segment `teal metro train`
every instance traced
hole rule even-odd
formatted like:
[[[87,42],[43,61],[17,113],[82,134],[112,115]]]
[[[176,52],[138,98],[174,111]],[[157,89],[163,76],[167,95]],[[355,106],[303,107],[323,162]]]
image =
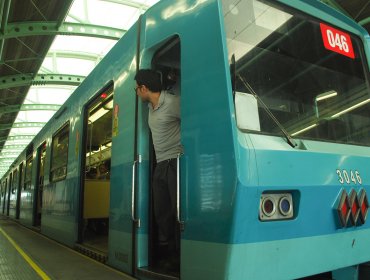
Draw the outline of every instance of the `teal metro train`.
[[[370,223],[367,219],[370,189],[370,38],[364,29],[348,18],[318,1],[262,0],[162,0],[147,11],[125,34],[21,154],[1,180],[1,212],[28,227],[38,227],[42,234],[78,250],[90,253],[118,270],[139,279],[293,279],[320,274],[337,279],[360,278],[362,264],[370,261]],[[141,68],[153,68],[161,74],[163,87],[181,96],[181,141],[185,152],[179,156],[177,221],[181,248],[180,270],[171,275],[155,265],[158,254],[152,207],[151,179],[155,165],[155,156],[147,123],[148,107],[135,96],[135,72]],[[174,72],[178,76],[176,85],[171,78]]]

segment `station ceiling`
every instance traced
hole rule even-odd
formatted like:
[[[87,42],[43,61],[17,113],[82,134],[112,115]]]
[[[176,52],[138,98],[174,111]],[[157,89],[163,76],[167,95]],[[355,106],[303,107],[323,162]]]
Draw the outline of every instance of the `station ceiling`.
[[[14,160],[90,72],[124,33],[137,19],[139,15],[160,0],[9,0],[0,0],[0,178]]]
[[[64,102],[85,77],[138,17],[141,13],[160,0],[10,0],[0,0],[0,7],[0,177],[4,174],[13,161]],[[320,0],[326,4],[331,6],[357,21],[370,32],[370,0]],[[90,40],[101,39],[109,42],[90,43]],[[56,47],[59,45],[74,45],[76,48]],[[77,72],[72,60],[82,67]],[[89,49],[91,45],[101,46],[98,50]],[[104,8],[108,12],[101,12]],[[92,9],[95,4],[97,9]]]

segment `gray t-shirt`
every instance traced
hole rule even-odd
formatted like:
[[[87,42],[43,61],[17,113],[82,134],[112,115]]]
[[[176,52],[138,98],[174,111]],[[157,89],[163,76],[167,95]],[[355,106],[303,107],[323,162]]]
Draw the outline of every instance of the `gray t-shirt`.
[[[180,131],[180,96],[176,96],[171,94],[166,91],[162,91],[159,100],[158,105],[154,110],[149,102],[149,112],[148,123],[152,133],[153,142],[156,155],[157,162],[159,162],[176,157],[183,152],[183,148],[181,144]]]

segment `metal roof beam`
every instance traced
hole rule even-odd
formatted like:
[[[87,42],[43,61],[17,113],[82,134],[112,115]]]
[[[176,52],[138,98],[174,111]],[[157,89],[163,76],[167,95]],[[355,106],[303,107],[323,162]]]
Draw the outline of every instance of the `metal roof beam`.
[[[6,159],[0,159],[0,162],[3,163],[9,163],[9,165],[14,162],[14,159],[16,158],[8,158],[10,159],[4,158]]]
[[[5,124],[1,124],[0,126],[0,130],[7,130],[13,128],[40,128],[44,127],[46,123],[42,122],[24,122],[26,123],[21,123]],[[8,139],[10,137],[9,135]]]
[[[13,152],[0,152],[0,157],[5,158],[14,158],[14,159],[18,157],[19,155],[19,153]]]
[[[34,139],[35,135],[30,135],[30,134],[28,135],[20,135],[14,136],[0,137],[0,142],[6,142],[7,140],[12,141],[23,140],[30,141]],[[1,127],[0,125],[0,129],[1,131]],[[45,125],[44,123],[43,125]]]
[[[101,61],[104,56],[99,54],[91,53],[87,53],[72,51],[49,51],[49,53],[45,56],[52,59],[52,69],[42,66],[39,70],[39,74],[51,74],[58,73],[57,68],[58,68],[59,60],[64,59],[72,59],[88,61],[92,61],[96,65]],[[77,63],[79,62],[74,62]]]
[[[135,1],[125,0],[102,0],[102,1],[114,3],[131,7],[144,10],[147,10],[150,6],[145,4],[139,3]]]
[[[81,84],[81,83],[85,78],[85,76],[74,75],[56,74],[38,74],[32,81],[31,85],[42,85],[51,84],[56,85],[54,84],[61,85],[68,85],[77,86]]]
[[[44,110],[51,111],[56,111],[60,109],[61,105],[51,104],[23,104],[20,109],[20,111],[35,111],[39,110],[44,111]]]
[[[9,15],[11,0],[7,0],[3,1],[0,2],[2,2],[1,7],[1,21],[0,32],[1,36],[5,35],[7,27],[7,24]],[[5,40],[2,38],[1,37],[0,44],[0,60],[2,60],[2,56],[4,47]]]
[[[50,57],[65,58],[80,59],[84,60],[97,61],[102,59],[103,57],[103,55],[96,54],[92,53],[79,52],[69,51],[65,51],[60,50],[56,51],[49,51],[46,57]]]
[[[45,16],[36,4],[31,0],[32,1],[30,1],[33,6],[38,13],[43,19],[43,20],[47,21],[47,18]]]
[[[99,62],[105,56],[103,55],[92,53],[88,53],[72,51],[67,51],[59,50],[57,51],[49,51],[46,56],[47,57],[52,58],[56,57],[57,58],[68,58],[86,60],[90,61]],[[26,57],[1,61],[0,60],[0,65],[6,65],[11,63],[20,62],[31,61],[44,60],[44,58],[39,56],[36,56],[32,57]]]
[[[124,34],[126,30],[104,26],[90,24],[72,23],[64,23],[59,27],[57,27],[58,22],[22,22],[20,23],[9,23],[4,33],[0,35],[0,40],[11,38],[24,37],[28,36],[57,35],[67,35],[84,36],[101,38],[117,40],[121,38]]]
[[[354,18],[357,22],[358,17],[369,7],[370,3],[369,0],[357,13],[354,17]]]
[[[360,21],[359,22],[360,25],[363,26],[370,23],[370,17],[366,17],[368,18],[365,18]]]
[[[12,151],[23,151],[25,147],[25,145],[4,145],[2,150],[3,152],[5,151],[7,152],[11,150]]]
[[[15,87],[34,85],[44,85],[48,84],[59,85],[68,85],[77,86],[81,84],[85,77],[83,76],[74,75],[54,74],[37,74],[33,79],[33,74],[20,74],[16,75],[7,76],[0,78],[0,89],[5,89]]]
[[[44,60],[44,58],[39,56],[34,56],[36,57],[26,57],[22,58],[12,59],[1,61],[0,60],[0,65],[1,65],[17,62],[24,62],[31,61]]]
[[[353,17],[341,6],[341,5],[336,2],[336,0],[322,0],[320,1],[335,9],[347,16],[351,18]]]
[[[58,111],[61,106],[62,105],[48,104],[25,104],[21,105],[9,105],[4,107],[0,107],[2,113],[12,113],[20,111],[42,111],[46,110],[51,111]]]

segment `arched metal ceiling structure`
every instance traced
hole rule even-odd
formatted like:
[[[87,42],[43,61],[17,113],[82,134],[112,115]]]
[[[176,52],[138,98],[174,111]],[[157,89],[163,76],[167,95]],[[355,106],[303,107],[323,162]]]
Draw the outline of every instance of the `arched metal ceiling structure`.
[[[369,31],[370,31],[370,1],[368,0],[350,0],[352,1],[344,0],[320,0],[324,3],[338,10],[349,17],[352,18]]]
[[[159,0],[17,0],[16,0],[0,0],[0,178],[14,160],[70,95],[115,43],[137,19],[140,14]],[[69,66],[75,64],[80,65],[75,67]],[[68,45],[76,47],[63,47]]]
[[[76,48],[71,50],[52,48],[53,44],[68,44],[68,39],[77,36],[82,40],[88,41],[91,37],[107,39],[115,41],[120,38],[141,13],[160,0],[12,0],[0,0],[0,178],[19,154],[73,91],[83,80],[90,70],[102,59],[104,55],[113,44],[102,46],[99,52],[94,52],[86,48]],[[320,0],[326,4],[331,6],[357,21],[370,32],[370,0]],[[82,74],[75,73],[72,67],[66,69],[60,66],[60,60],[85,62],[89,69]],[[42,93],[46,90],[50,96],[51,89],[56,90],[53,99],[59,99],[55,102],[45,102]],[[94,13],[88,9],[93,5],[100,5],[93,21]],[[116,9],[117,5],[127,10]],[[112,18],[117,22],[109,23]]]

